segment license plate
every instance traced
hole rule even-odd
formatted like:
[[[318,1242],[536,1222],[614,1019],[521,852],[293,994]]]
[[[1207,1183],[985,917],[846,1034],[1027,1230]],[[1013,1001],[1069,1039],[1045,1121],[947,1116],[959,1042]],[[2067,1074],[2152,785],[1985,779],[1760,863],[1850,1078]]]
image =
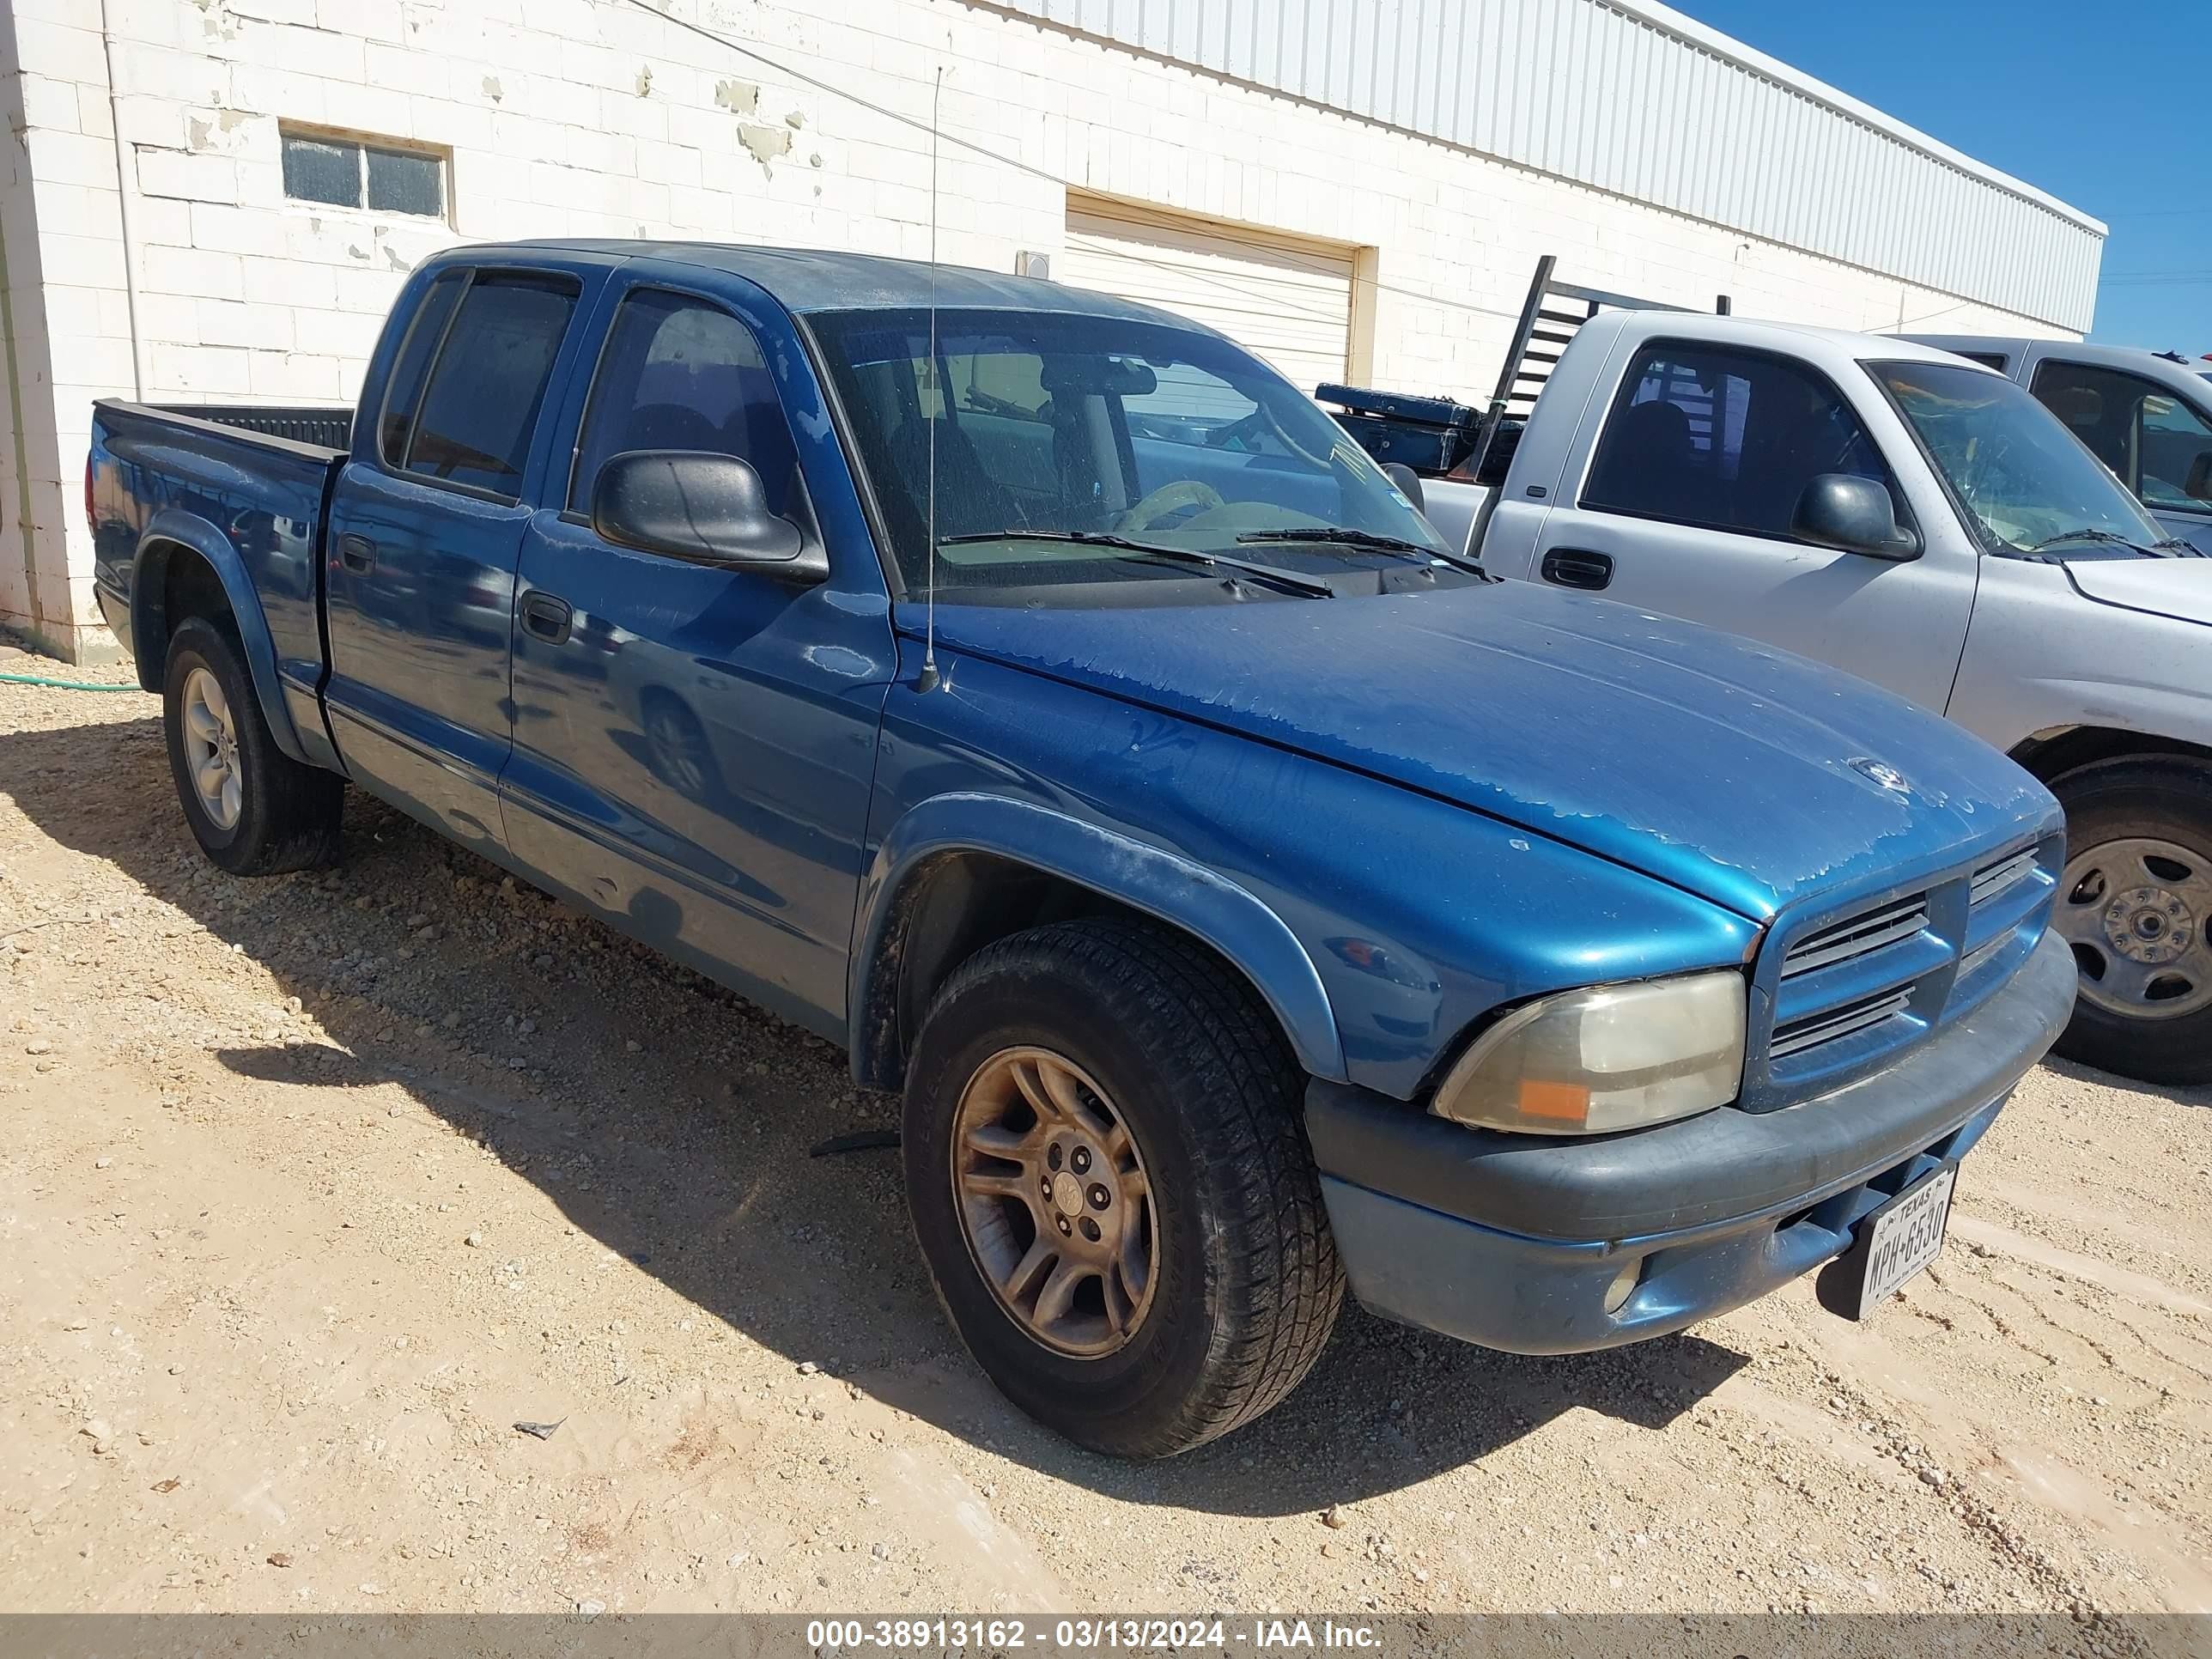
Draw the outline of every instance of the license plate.
[[[1956,1166],[1946,1166],[1929,1175],[1871,1213],[1858,1227],[1853,1247],[1821,1276],[1820,1299],[1833,1311],[1852,1319],[1863,1319],[1936,1258],[1943,1242],[1956,1172]]]

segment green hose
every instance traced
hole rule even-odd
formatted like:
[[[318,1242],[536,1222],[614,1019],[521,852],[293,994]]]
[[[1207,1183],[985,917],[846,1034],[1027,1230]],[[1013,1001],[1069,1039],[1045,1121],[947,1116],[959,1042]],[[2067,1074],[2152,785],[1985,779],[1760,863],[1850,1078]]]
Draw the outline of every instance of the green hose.
[[[105,684],[76,682],[40,676],[0,673],[0,684],[57,688],[86,691],[139,691],[142,688],[134,684]]]

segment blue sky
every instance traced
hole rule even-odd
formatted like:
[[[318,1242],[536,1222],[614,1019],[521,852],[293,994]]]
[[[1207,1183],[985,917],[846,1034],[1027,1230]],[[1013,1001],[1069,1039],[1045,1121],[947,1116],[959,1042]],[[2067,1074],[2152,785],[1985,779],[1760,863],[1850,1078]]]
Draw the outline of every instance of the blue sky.
[[[2212,79],[2207,79],[2212,11],[2206,0],[2126,0],[2099,6],[2063,0],[1855,0],[1820,5],[1804,0],[1671,0],[1680,9],[2109,223],[2093,338],[2196,355],[2212,351]],[[2194,274],[2195,283],[2128,279]]]

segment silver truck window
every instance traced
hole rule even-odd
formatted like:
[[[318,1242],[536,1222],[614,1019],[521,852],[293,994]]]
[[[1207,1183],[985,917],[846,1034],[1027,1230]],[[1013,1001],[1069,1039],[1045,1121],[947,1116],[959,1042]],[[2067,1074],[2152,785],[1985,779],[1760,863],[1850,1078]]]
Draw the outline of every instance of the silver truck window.
[[[643,289],[623,299],[609,331],[582,423],[568,492],[570,511],[586,514],[599,471],[611,456],[630,451],[669,450],[720,453],[746,460],[761,477],[771,512],[784,514],[796,465],[796,449],[771,373],[751,331],[738,319],[717,305],[676,293]]]
[[[2034,377],[2033,393],[2146,504],[2156,508],[2212,512],[2212,424],[2175,394],[2148,378],[2112,368],[2055,359],[2040,365]]]
[[[512,500],[519,495],[525,465],[548,381],[576,302],[578,286],[569,279],[528,272],[480,272],[463,296],[425,389],[421,414],[407,450],[404,470]]]
[[[1848,472],[1888,487],[1901,520],[1905,508],[1887,466],[1850,406],[1823,376],[1787,358],[1696,343],[1657,341],[1647,345],[1623,379],[1580,499],[1582,507],[1785,540],[1806,485],[1820,474]]]

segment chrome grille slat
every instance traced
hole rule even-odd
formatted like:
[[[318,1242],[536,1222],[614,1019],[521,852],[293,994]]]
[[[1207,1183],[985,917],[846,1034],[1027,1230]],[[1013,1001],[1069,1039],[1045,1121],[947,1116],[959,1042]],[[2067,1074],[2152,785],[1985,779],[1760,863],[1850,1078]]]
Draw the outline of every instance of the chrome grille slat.
[[[1916,895],[1819,929],[1790,946],[1784,957],[1781,976],[1787,979],[1864,955],[1914,936],[1929,924],[1925,895]]]
[[[2036,849],[2029,848],[1977,870],[1970,882],[1970,906],[1978,906],[2007,890],[2031,874],[2037,866]]]
[[[1802,1018],[1776,1029],[1768,1045],[1771,1057],[1785,1057],[1869,1029],[1904,1012],[1911,1004],[1911,989],[1907,988]]]

